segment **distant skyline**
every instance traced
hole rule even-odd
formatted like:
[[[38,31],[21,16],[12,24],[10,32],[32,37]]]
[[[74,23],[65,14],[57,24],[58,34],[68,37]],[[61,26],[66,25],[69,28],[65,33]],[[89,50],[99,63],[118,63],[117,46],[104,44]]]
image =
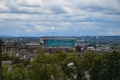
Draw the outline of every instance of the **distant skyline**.
[[[46,36],[44,35],[51,36],[120,36],[120,0],[74,0],[0,0],[0,36],[4,36],[23,37],[33,37]]]

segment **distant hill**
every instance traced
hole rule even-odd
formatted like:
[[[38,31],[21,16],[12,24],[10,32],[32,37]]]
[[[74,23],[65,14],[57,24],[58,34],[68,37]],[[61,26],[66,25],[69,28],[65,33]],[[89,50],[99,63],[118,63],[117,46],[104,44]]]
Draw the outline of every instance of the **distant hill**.
[[[71,36],[77,39],[75,40],[83,40],[84,38],[84,41],[91,42],[95,41],[96,42],[120,42],[120,36]],[[0,37],[3,41],[12,40],[20,40],[32,42],[39,42],[40,38],[41,37],[12,37],[4,36],[0,36]]]

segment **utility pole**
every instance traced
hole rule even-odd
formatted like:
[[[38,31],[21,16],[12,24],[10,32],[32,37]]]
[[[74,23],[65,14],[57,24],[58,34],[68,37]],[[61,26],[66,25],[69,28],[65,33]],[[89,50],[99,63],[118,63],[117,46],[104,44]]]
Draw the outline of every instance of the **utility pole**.
[[[0,80],[2,80],[2,40],[0,38]]]
[[[100,43],[100,52],[102,50],[101,47],[101,40]]]

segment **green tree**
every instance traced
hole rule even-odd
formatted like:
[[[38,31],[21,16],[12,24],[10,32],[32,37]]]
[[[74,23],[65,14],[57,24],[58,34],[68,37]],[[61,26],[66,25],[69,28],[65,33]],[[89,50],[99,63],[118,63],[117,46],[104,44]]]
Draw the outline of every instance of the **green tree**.
[[[102,66],[103,64],[102,70],[100,72],[101,79],[104,80],[104,79],[107,80],[120,80],[120,52],[116,51],[112,51],[114,52],[104,54],[103,57],[104,55],[104,60],[102,62]]]
[[[12,77],[12,79],[10,80],[26,80],[27,76],[27,74],[25,68],[24,69],[23,65],[19,64],[14,64],[16,65],[12,65],[12,71],[11,69],[10,73]]]
[[[25,59],[27,60],[23,60],[23,64],[25,68],[27,66],[30,65],[30,59]]]
[[[54,75],[55,79],[60,78],[58,77],[63,77],[63,73],[64,74],[62,70],[60,65],[58,63],[60,62],[57,62],[61,59],[59,59],[57,54],[51,54],[53,55],[47,54],[46,55],[42,49],[38,49],[37,55],[31,63],[30,64],[30,68],[29,66],[28,71],[29,79],[32,80],[49,80],[51,75]]]
[[[82,69],[84,72],[87,71],[88,71],[88,73],[90,76],[90,80],[120,80],[120,52],[114,51],[112,52],[108,52],[101,54],[97,54],[93,52],[89,52],[85,53],[82,57],[81,55],[80,64],[80,65]]]
[[[9,54],[7,53],[3,53],[2,56],[2,61],[5,61],[10,60]]]
[[[102,68],[103,64],[102,63],[103,60],[102,55],[97,54],[94,58],[93,61],[91,71],[89,73],[91,77],[90,76],[91,80],[101,80],[100,72]]]
[[[19,57],[13,56],[12,57],[12,65],[15,64],[23,64],[24,60],[20,59]]]
[[[62,50],[61,50],[57,53],[58,55],[58,59],[59,61],[63,61],[64,59],[68,57],[68,54]]]
[[[96,62],[94,61],[99,60],[99,55],[94,52],[90,51],[87,52],[86,51],[82,57],[81,55],[80,64],[81,68],[83,71],[84,72],[88,72],[88,75],[90,75],[90,79],[92,80],[93,76],[96,76],[93,74],[97,74],[95,73],[93,67],[94,69],[96,65],[100,65],[98,64],[99,62],[100,61]],[[96,69],[96,71],[97,71],[97,70]]]
[[[2,65],[2,80],[11,80],[11,76],[9,72],[7,67],[4,65]]]

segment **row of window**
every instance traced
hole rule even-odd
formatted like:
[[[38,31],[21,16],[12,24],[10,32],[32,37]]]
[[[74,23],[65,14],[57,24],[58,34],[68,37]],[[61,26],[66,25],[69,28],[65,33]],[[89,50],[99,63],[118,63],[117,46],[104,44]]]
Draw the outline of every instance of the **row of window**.
[[[67,43],[76,42],[73,40],[49,40],[45,42],[52,43]]]

